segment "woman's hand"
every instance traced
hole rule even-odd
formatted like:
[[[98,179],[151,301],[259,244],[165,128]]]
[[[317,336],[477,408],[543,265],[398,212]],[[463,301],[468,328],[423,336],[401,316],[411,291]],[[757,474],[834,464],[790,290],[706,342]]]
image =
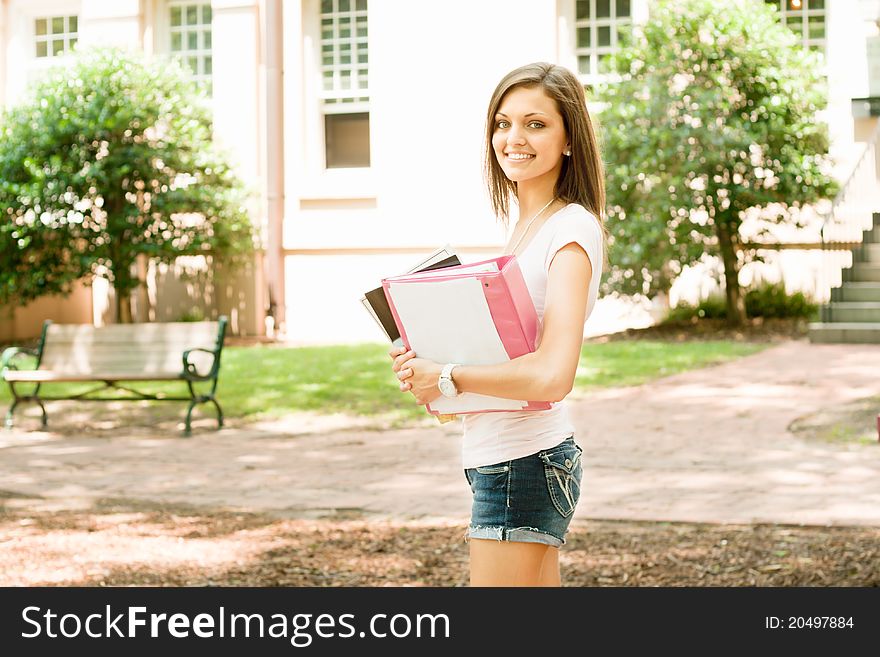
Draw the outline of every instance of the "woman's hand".
[[[441,396],[437,383],[443,366],[432,361],[415,357],[415,352],[396,347],[388,352],[394,361],[392,368],[400,382],[401,392],[410,391],[416,399],[419,405],[427,404]]]
[[[409,359],[415,356],[415,351],[409,351],[404,347],[398,347],[394,346],[389,351],[389,355],[393,361],[392,369],[395,373],[399,381],[399,386],[402,393],[411,389],[411,385],[404,380],[413,374],[408,369],[403,370],[402,365]]]
[[[416,399],[419,405],[425,405],[442,396],[437,383],[443,366],[430,360],[411,357],[402,364],[401,373],[410,391]]]

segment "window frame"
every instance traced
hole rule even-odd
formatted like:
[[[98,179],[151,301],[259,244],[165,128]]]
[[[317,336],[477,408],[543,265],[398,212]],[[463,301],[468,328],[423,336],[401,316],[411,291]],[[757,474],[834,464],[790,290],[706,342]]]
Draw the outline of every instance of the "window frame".
[[[7,0],[6,15],[6,34],[8,38],[4,55],[5,69],[0,78],[5,87],[0,93],[0,101],[7,103],[16,102],[26,91],[28,85],[41,78],[48,69],[64,64],[65,57],[61,55],[41,57],[36,56],[36,20],[43,18],[76,16],[78,24],[77,47],[81,46],[84,27],[82,5],[78,0],[17,0],[13,2]]]
[[[210,96],[213,89],[213,25],[215,10],[210,0],[161,0],[156,16],[157,30],[157,49],[160,54],[176,59],[198,84],[207,87]],[[198,22],[195,26],[184,25],[178,26],[171,26],[171,16],[172,8],[179,7],[183,10],[187,7],[195,5],[199,7],[206,6],[211,10],[211,23]],[[186,35],[194,31],[198,36],[198,46],[196,50],[189,50],[185,48],[178,50],[172,50],[172,41],[174,33],[181,33],[181,45],[185,46]],[[192,56],[196,56],[198,72],[194,73],[185,59]],[[203,41],[206,25],[211,36],[211,45],[205,49]],[[204,73],[204,67],[206,57],[211,60],[211,73]],[[201,20],[201,11],[198,18]]]
[[[66,11],[61,15],[43,12],[35,15],[30,19],[32,31],[31,37],[32,57],[37,60],[54,60],[69,54],[78,42],[80,34],[79,27],[79,14],[72,14]],[[52,22],[58,19],[62,19],[64,30],[60,33],[52,33]],[[42,35],[37,34],[37,21],[46,20],[46,32]],[[59,40],[63,41],[63,47],[60,53],[53,53],[51,44]],[[38,46],[41,42],[46,44],[46,54],[42,55],[38,54]],[[77,23],[76,31],[70,31],[70,19],[76,19]]]
[[[317,29],[316,50],[318,102],[321,126],[321,162],[323,171],[368,170],[372,167],[372,134],[370,130],[369,43],[369,0],[315,0]],[[368,161],[365,165],[331,166],[328,161],[327,122],[330,115],[349,115],[366,113],[368,147],[367,156]],[[350,85],[348,89],[342,88],[341,80],[345,71],[349,72]],[[349,20],[349,35],[341,35],[343,19]],[[325,81],[327,72],[332,73],[333,87],[326,89]],[[366,31],[365,35],[357,34],[361,18]],[[328,20],[333,34],[328,41],[326,34]],[[340,9],[340,1],[348,1],[349,9]],[[362,43],[366,61],[359,62]],[[367,86],[361,86],[360,75],[363,71]],[[348,45],[348,62],[342,61],[346,49]],[[332,53],[332,62],[327,62],[327,52]],[[326,11],[329,3],[331,12]]]
[[[572,54],[572,70],[576,72],[579,79],[584,86],[591,86],[611,78],[611,72],[600,72],[600,57],[612,54],[618,50],[620,42],[619,29],[623,26],[632,26],[636,25],[635,11],[638,0],[629,0],[629,14],[624,17],[617,17],[618,0],[609,0],[609,15],[605,17],[597,17],[597,4],[599,0],[570,0],[569,5],[571,50]],[[580,46],[578,36],[581,29],[590,29],[590,46]],[[589,3],[589,15],[584,18],[578,18],[578,5],[580,1]],[[609,45],[599,45],[599,28],[608,28]],[[581,72],[581,57],[589,57],[589,72]]]
[[[823,0],[823,7],[816,9],[811,8],[812,0],[802,0],[803,4],[800,9],[792,9],[789,5],[792,0],[762,0],[767,4],[775,6],[779,14],[782,24],[787,27],[794,23],[801,22],[800,32],[791,31],[799,38],[802,47],[817,50],[827,56],[828,36],[829,0]],[[809,33],[810,17],[822,16],[823,30],[824,36],[820,38],[810,37]]]

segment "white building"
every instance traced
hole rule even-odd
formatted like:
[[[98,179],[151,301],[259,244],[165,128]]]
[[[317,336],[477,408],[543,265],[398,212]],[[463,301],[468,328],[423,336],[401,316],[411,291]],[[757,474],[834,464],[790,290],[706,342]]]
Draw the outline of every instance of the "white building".
[[[234,150],[242,177],[261,193],[258,223],[266,229],[266,250],[252,272],[242,275],[237,288],[206,302],[208,311],[234,312],[239,333],[264,333],[269,304],[289,339],[298,344],[382,339],[378,329],[360,305],[360,296],[383,276],[403,271],[423,254],[449,242],[467,261],[497,255],[506,238],[490,211],[482,178],[484,114],[493,86],[508,70],[531,61],[553,61],[577,71],[588,86],[602,78],[604,56],[616,48],[619,25],[650,20],[648,0],[391,0],[216,0],[205,2],[174,0],[0,0],[0,103],[15,103],[28,82],[74,47],[109,44],[180,56],[213,90],[216,137]],[[853,100],[880,96],[880,88],[869,85],[871,53],[876,53],[878,2],[846,0],[776,0],[788,24],[802,35],[804,45],[822,49],[827,57],[830,105],[827,112],[838,178],[845,179],[863,151],[869,130],[853,117]],[[94,295],[82,291],[66,302],[40,302],[0,322],[0,340],[36,334],[41,320],[52,313],[65,321],[82,316],[68,308],[91,304],[80,321],[105,318],[100,286]],[[586,329],[595,333],[611,323],[621,307],[612,299],[600,301]],[[153,313],[157,319],[176,319],[173,311]],[[175,295],[168,284],[158,294]]]

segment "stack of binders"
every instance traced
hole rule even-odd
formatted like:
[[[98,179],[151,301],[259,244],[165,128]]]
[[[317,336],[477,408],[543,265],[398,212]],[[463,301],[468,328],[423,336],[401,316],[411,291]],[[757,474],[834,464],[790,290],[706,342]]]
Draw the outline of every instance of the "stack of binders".
[[[538,328],[537,314],[515,256],[504,256],[467,265],[429,267],[403,275],[382,279],[382,287],[394,327],[385,329],[391,339],[398,334],[406,348],[415,352],[416,356],[440,363],[458,363],[464,365],[489,365],[504,362],[535,351]],[[428,412],[436,416],[488,412],[548,410],[551,406],[550,402],[507,399],[472,393],[464,393],[455,398],[441,397],[427,405]]]
[[[373,318],[386,337],[396,346],[405,346],[382,285],[369,291],[361,299],[361,303]],[[431,254],[408,271],[409,274],[455,266],[461,264],[460,260],[451,247],[446,245]],[[440,424],[455,420],[455,414],[436,414]]]

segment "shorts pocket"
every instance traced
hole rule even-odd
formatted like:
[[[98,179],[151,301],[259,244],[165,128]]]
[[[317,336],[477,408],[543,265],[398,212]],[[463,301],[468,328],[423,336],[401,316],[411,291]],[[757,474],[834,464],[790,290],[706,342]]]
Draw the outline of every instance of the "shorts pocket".
[[[487,475],[500,474],[505,473],[509,471],[509,464],[505,463],[506,464],[500,464],[488,466],[482,466],[476,468],[476,472],[480,474]]]
[[[572,515],[579,499],[582,474],[581,458],[582,452],[581,448],[573,443],[567,443],[540,453],[541,458],[544,462],[544,471],[550,496],[557,511],[564,517]]]

